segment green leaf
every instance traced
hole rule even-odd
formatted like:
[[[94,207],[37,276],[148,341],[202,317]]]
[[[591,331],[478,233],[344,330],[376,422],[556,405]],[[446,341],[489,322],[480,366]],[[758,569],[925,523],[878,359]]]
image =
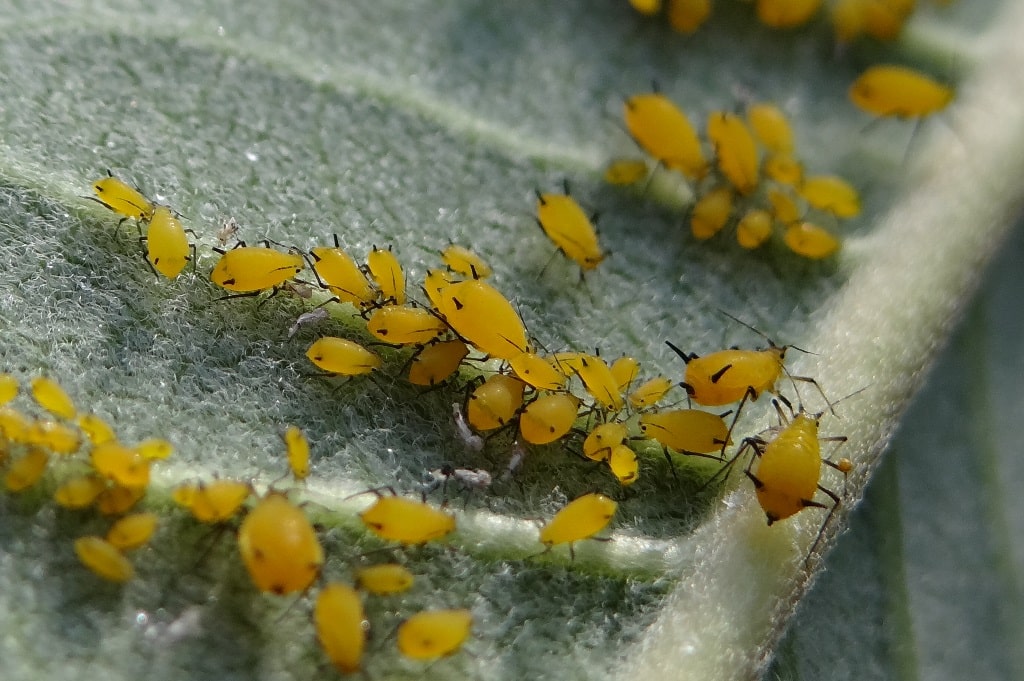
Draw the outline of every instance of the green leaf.
[[[450,240],[471,246],[496,267],[495,284],[518,302],[533,335],[549,349],[600,347],[604,355],[634,354],[650,374],[682,372],[663,340],[700,352],[759,340],[718,313],[725,309],[774,337],[817,353],[792,359],[793,373],[816,377],[831,397],[858,391],[823,428],[850,437],[842,452],[858,464],[848,491],[856,499],[1021,199],[1024,53],[1016,35],[1024,14],[1017,5],[975,2],[924,12],[898,46],[857,48],[836,57],[825,21],[789,34],[762,29],[746,4],[722,3],[714,20],[689,40],[635,15],[625,3],[563,7],[551,3],[239,2],[154,3],[139,0],[101,8],[86,3],[15,3],[0,22],[0,195],[0,347],[6,367],[23,378],[42,372],[61,380],[80,405],[110,419],[126,442],[162,434],[178,451],[158,472],[153,497],[169,518],[153,548],[135,558],[140,577],[123,588],[97,583],[72,554],[72,538],[106,528],[97,517],[54,510],[44,490],[0,500],[0,628],[6,678],[287,678],[332,677],[314,643],[306,606],[254,594],[229,538],[210,536],[170,509],[165,494],[178,481],[220,474],[272,482],[284,468],[279,433],[288,422],[300,425],[314,442],[314,471],[307,492],[325,529],[329,576],[345,576],[357,554],[380,546],[360,532],[354,491],[387,484],[414,491],[423,472],[447,462],[504,470],[511,452],[493,445],[483,460],[463,451],[450,420],[458,388],[422,394],[399,381],[350,381],[338,389],[310,377],[304,350],[318,333],[358,336],[358,324],[342,315],[288,340],[287,329],[307,304],[297,299],[224,301],[207,279],[218,221],[233,215],[250,241],[265,237],[304,248],[338,237],[357,256],[376,245],[392,245],[415,282]],[[373,678],[738,678],[759,673],[811,580],[803,564],[823,517],[810,511],[768,528],[746,482],[737,474],[721,499],[695,493],[715,466],[681,460],[676,483],[659,451],[643,449],[642,479],[628,491],[557,447],[533,451],[519,476],[468,502],[452,546],[409,551],[420,584],[406,598],[369,607],[375,629],[366,666]],[[845,248],[835,263],[803,263],[774,243],[764,254],[747,254],[727,243],[697,244],[686,233],[678,196],[662,180],[649,196],[608,188],[598,179],[604,160],[632,149],[617,123],[623,96],[648,89],[652,79],[695,117],[735,105],[738,90],[782,103],[793,113],[801,156],[813,172],[840,172],[861,189],[866,212],[848,227]],[[921,559],[881,519],[872,570],[881,586],[865,597],[893,630],[859,629],[873,645],[897,651],[874,657],[890,676],[926,675],[942,611],[926,607],[902,578]],[[200,236],[198,267],[172,283],[154,278],[140,257],[133,229],[81,197],[108,166],[182,212]],[[926,122],[911,144],[909,122],[872,126],[845,101],[845,89],[863,67],[880,60],[912,63],[957,83],[958,101],[943,122]],[[553,249],[533,223],[533,189],[556,189],[567,176],[583,205],[601,212],[601,238],[613,255],[579,287],[575,266],[558,259],[541,273]],[[471,607],[477,620],[470,651],[428,667],[396,660],[391,633],[400,616],[424,607]],[[549,516],[568,499],[597,487],[622,498],[613,543],[579,545],[575,562],[561,548],[540,559],[533,519]],[[968,489],[989,535],[1000,584],[1019,585],[1019,543],[1008,489],[990,465]],[[900,514],[905,532],[919,522],[901,500],[930,496],[927,485],[896,493],[891,468],[864,513]],[[801,645],[786,643],[778,669],[812,673],[816,650]],[[975,434],[993,456],[1012,448],[978,423],[988,411],[967,400]],[[736,440],[770,423],[770,406],[745,412]],[[1021,670],[1018,658],[993,654],[992,670]],[[932,471],[956,490],[956,468]],[[405,357],[387,355],[392,375]],[[966,356],[987,355],[979,339]],[[826,541],[845,523],[845,506]]]

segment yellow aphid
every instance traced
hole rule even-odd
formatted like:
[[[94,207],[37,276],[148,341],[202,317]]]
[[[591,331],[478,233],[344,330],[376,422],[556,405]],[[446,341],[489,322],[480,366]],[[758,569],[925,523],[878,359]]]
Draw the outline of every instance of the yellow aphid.
[[[861,209],[859,195],[855,188],[840,177],[829,175],[806,177],[798,192],[811,206],[820,210],[829,212],[839,218],[849,218],[858,215]]]
[[[19,391],[19,384],[16,378],[10,374],[6,373],[0,373],[0,405],[4,405],[13,400],[17,395]]]
[[[663,446],[684,454],[706,454],[723,450],[728,436],[728,427],[721,416],[695,409],[682,409],[643,414],[638,422],[645,437],[656,440]]]
[[[478,279],[489,278],[493,273],[492,268],[475,253],[464,247],[455,244],[451,244],[441,252],[441,258],[445,265],[452,271],[467,277]]]
[[[131,579],[134,575],[134,568],[124,555],[115,547],[103,538],[96,536],[86,536],[77,539],[74,544],[75,551],[80,561],[96,575],[108,581],[122,583]]]
[[[516,378],[502,374],[494,374],[472,392],[467,402],[466,416],[471,426],[478,431],[486,431],[500,428],[512,420],[523,403],[524,382]]]
[[[238,533],[239,552],[254,584],[261,591],[282,595],[306,590],[318,576],[324,559],[323,549],[313,527],[303,512],[280,493],[270,492],[245,516]]]
[[[711,12],[711,0],[668,0],[667,15],[669,24],[675,31],[686,34],[692,34],[707,20]]]
[[[359,308],[367,308],[377,300],[377,292],[351,256],[341,248],[337,235],[334,235],[335,247],[314,247],[310,252],[313,258],[313,269],[320,282],[325,285],[330,293],[344,302],[348,302]]]
[[[815,15],[822,5],[822,0],[757,0],[756,7],[758,18],[765,25],[774,28],[791,28],[800,26],[806,23]]]
[[[217,523],[225,521],[237,514],[252,491],[251,485],[233,480],[215,480],[208,483],[180,485],[172,493],[172,499],[180,505],[188,509],[197,520],[206,523]]]
[[[597,461],[603,461],[609,458],[614,448],[628,440],[628,430],[624,424],[616,422],[609,422],[595,426],[584,440],[582,450],[585,457]]]
[[[401,564],[390,563],[365,567],[356,571],[356,583],[361,588],[376,595],[387,595],[404,592],[410,588],[414,581],[414,575]]]
[[[713,189],[699,199],[693,206],[690,219],[691,232],[697,240],[706,240],[712,238],[723,228],[728,221],[733,208],[733,191],[728,187],[723,185]]]
[[[408,377],[409,382],[415,385],[432,386],[445,381],[457,371],[462,362],[468,354],[469,349],[460,338],[428,345],[418,352],[411,361]]]
[[[153,513],[138,513],[121,518],[111,527],[106,536],[106,541],[121,551],[126,551],[138,548],[148,543],[157,528],[159,521],[158,516]]]
[[[573,543],[593,536],[607,527],[617,510],[617,502],[599,493],[590,493],[579,497],[557,512],[550,522],[540,530],[540,542],[549,548],[555,545],[566,543],[570,543],[570,554],[574,557]]]
[[[313,343],[307,351],[306,355],[309,360],[318,367],[332,374],[344,376],[355,376],[369,373],[382,365],[380,357],[355,342],[340,338],[328,336],[321,338]]]
[[[747,195],[751,193],[757,188],[759,181],[759,160],[757,146],[749,129],[740,117],[735,114],[726,112],[712,112],[708,117],[707,134],[714,145],[719,169],[732,185],[740,194]]]
[[[185,267],[189,259],[189,254],[195,247],[189,243],[186,232],[178,218],[168,206],[157,206],[154,210],[146,231],[146,257],[153,269],[169,279],[175,279]]]
[[[806,258],[815,260],[828,258],[839,250],[841,244],[838,239],[821,227],[809,222],[797,222],[786,228],[783,237],[785,244],[796,254]]]
[[[551,390],[563,390],[568,378],[565,374],[557,370],[545,359],[533,353],[527,352],[516,356],[507,361],[515,375],[525,383],[536,389]]]
[[[452,283],[450,276],[446,271],[439,269],[429,269],[426,273],[422,287],[430,302],[432,308],[436,310],[440,307],[441,301],[441,293],[445,289]]]
[[[127,487],[144,488],[149,485],[150,473],[150,462],[132,449],[126,447],[115,441],[111,441],[95,447],[91,454],[91,462],[95,471],[102,476],[109,479],[122,486]]]
[[[554,368],[568,377],[575,375],[577,371],[583,367],[585,359],[592,356],[583,352],[567,351],[552,354],[546,359],[551,363]]]
[[[754,400],[764,391],[775,392],[775,385],[784,374],[784,362],[786,347],[772,347],[762,350],[746,350],[734,349],[719,351],[700,357],[688,355],[666,340],[669,346],[687,363],[683,386],[693,401],[705,406],[721,406],[740,401],[749,393]]]
[[[119,515],[128,511],[145,495],[145,488],[132,488],[115,485],[103,491],[96,500],[96,507],[102,515]]]
[[[62,388],[54,380],[44,377],[37,377],[31,380],[31,391],[34,399],[39,405],[57,417],[70,420],[76,416],[76,409],[72,401]]]
[[[21,412],[8,406],[4,406],[0,408],[0,437],[10,442],[25,444],[30,443],[33,432],[34,421]]]
[[[563,437],[570,431],[578,416],[579,399],[567,393],[553,393],[539,397],[528,404],[519,416],[519,429],[523,439],[530,444],[541,445],[553,442]]]
[[[85,475],[66,480],[54,493],[54,501],[62,507],[70,509],[82,509],[91,506],[98,497],[106,488],[106,481],[94,475]]]
[[[78,430],[63,423],[49,420],[40,420],[33,423],[28,435],[30,443],[38,445],[56,454],[68,455],[77,451],[82,443]]]
[[[767,198],[770,205],[772,214],[776,220],[784,225],[788,225],[799,220],[800,216],[799,208],[793,198],[788,194],[777,189],[770,189],[767,193]]]
[[[624,407],[624,402],[618,382],[608,366],[600,357],[591,355],[582,357],[576,372],[582,381],[586,390],[602,408],[618,411]]]
[[[746,113],[747,120],[758,141],[769,151],[786,154],[792,153],[794,149],[794,136],[788,120],[784,113],[775,105],[768,103],[757,103],[748,107]]]
[[[508,360],[529,350],[525,326],[511,303],[495,288],[480,279],[452,283],[441,292],[438,309],[458,335],[481,351],[496,358]]]
[[[166,440],[158,438],[149,438],[135,445],[134,450],[142,457],[149,460],[162,460],[168,458],[173,452],[173,445]]]
[[[632,484],[638,480],[639,476],[639,465],[637,455],[631,448],[624,444],[619,444],[613,448],[610,455],[607,460],[612,473],[624,487]]]
[[[866,23],[866,0],[836,0],[831,7],[831,18],[837,42],[840,46],[850,43],[865,31]]]
[[[773,219],[770,213],[761,209],[750,209],[738,221],[736,234],[739,245],[746,249],[756,249],[765,243],[771,235],[773,230]]]
[[[310,455],[310,449],[308,440],[300,429],[294,426],[289,426],[285,431],[282,436],[286,446],[286,452],[290,469],[296,480],[304,480],[310,473],[309,463]]]
[[[867,34],[879,40],[895,40],[899,35],[908,17],[913,11],[916,0],[863,0],[863,13],[864,29]]]
[[[385,302],[403,306],[406,302],[406,292],[405,273],[399,262],[391,250],[377,249],[375,245],[367,257],[367,267],[372,278],[381,292]]]
[[[568,196],[568,187],[565,194],[537,193],[538,199],[536,207],[538,223],[543,231],[565,256],[574,261],[585,272],[597,267],[605,257],[598,241],[598,237],[591,220],[572,196]]]
[[[625,186],[635,184],[644,179],[648,173],[647,163],[641,159],[632,159],[625,158],[612,160],[605,169],[604,176],[605,181],[612,185]]]
[[[412,545],[439,539],[451,533],[455,528],[455,518],[451,515],[422,502],[392,495],[379,497],[373,505],[359,515],[365,526],[382,539]]]
[[[324,586],[317,597],[313,618],[318,640],[329,660],[340,673],[349,674],[360,670],[368,626],[360,596],[353,588],[343,583],[331,582]]]
[[[283,252],[267,247],[241,246],[222,253],[211,274],[211,280],[217,285],[229,291],[241,294],[252,294],[276,288],[298,275],[305,265],[305,260],[301,255],[288,252]]]
[[[691,180],[700,180],[707,174],[708,166],[696,131],[684,113],[670,100],[659,92],[631,96],[624,104],[624,118],[628,131],[638,145],[668,169],[678,171]]]
[[[386,343],[394,345],[418,345],[428,343],[444,333],[447,329],[445,322],[432,312],[426,309],[417,307],[403,307],[396,305],[387,305],[374,311],[367,320],[367,329],[373,336]]]
[[[44,450],[37,448],[32,448],[23,456],[12,461],[7,470],[4,479],[5,487],[12,493],[22,492],[34,486],[42,477],[45,472],[49,459],[48,453]]]
[[[642,14],[650,16],[656,15],[661,10],[662,0],[629,0],[630,4],[634,9]]]
[[[661,400],[674,384],[670,379],[662,376],[658,376],[648,380],[639,386],[629,394],[627,399],[633,408],[638,409],[643,409],[647,407],[652,406]]]
[[[868,68],[850,87],[849,96],[854,105],[866,112],[882,117],[893,116],[904,118],[924,117],[945,108],[954,98],[954,90],[913,69],[891,65],[880,65]]]
[[[95,414],[90,413],[79,416],[77,420],[77,425],[93,445],[99,445],[116,439],[116,435],[112,427],[104,420]]]
[[[766,156],[763,163],[763,171],[766,176],[778,183],[794,187],[799,186],[803,177],[803,166],[799,160],[787,153],[777,152]]]
[[[400,653],[406,657],[417,660],[428,661],[451,655],[458,651],[470,634],[473,622],[472,614],[467,610],[434,610],[417,613],[401,623],[397,631],[397,644]]]
[[[616,383],[620,392],[626,391],[633,383],[639,374],[640,364],[636,359],[628,356],[623,356],[616,359],[610,366],[610,372]]]
[[[112,175],[108,169],[108,177],[93,182],[92,187],[96,195],[94,200],[127,219],[134,219],[138,221],[148,220],[152,216],[154,209],[153,204],[137,190]]]

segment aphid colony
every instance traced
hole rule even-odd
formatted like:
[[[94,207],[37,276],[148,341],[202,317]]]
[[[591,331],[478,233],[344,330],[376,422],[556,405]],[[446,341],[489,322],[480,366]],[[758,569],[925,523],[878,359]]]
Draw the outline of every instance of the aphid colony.
[[[748,105],[744,116],[726,111],[712,111],[705,122],[706,139],[702,139],[684,111],[660,92],[638,94],[626,99],[623,111],[626,128],[638,146],[652,158],[658,168],[680,173],[693,187],[696,197],[689,215],[690,232],[699,240],[709,240],[731,223],[735,223],[735,237],[742,249],[756,249],[768,242],[778,225],[787,248],[801,257],[818,260],[832,256],[840,247],[840,240],[819,224],[857,216],[861,210],[858,192],[851,184],[836,175],[807,175],[795,151],[794,135],[787,118],[779,108],[767,102]],[[646,161],[622,159],[611,162],[605,177],[611,183],[639,182],[647,175]]]
[[[794,29],[808,24],[827,4],[837,44],[843,46],[864,35],[881,41],[892,41],[899,37],[905,24],[916,9],[917,0],[833,0],[827,3],[823,0],[753,0],[756,18],[762,25],[774,29]],[[639,13],[649,16],[655,16],[663,12],[670,26],[679,33],[693,34],[711,17],[713,0],[629,0],[630,5]],[[951,0],[937,0],[939,4],[948,4]]]

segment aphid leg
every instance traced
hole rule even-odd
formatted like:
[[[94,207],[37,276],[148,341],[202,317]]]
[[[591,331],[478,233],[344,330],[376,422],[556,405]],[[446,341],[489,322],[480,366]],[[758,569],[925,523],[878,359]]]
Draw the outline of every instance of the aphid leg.
[[[742,410],[748,399],[757,400],[758,394],[749,385],[735,412],[735,415],[731,423],[724,439],[720,453],[720,461],[726,461],[725,450],[731,440],[731,437]]]
[[[827,495],[832,499],[833,503],[828,513],[819,530],[816,538],[809,550],[804,562],[805,571],[809,567],[811,558],[825,534],[827,528],[833,517],[841,505],[841,500],[837,494],[818,484],[818,489]],[[827,506],[818,502],[804,500],[805,505],[815,507],[826,508]]]

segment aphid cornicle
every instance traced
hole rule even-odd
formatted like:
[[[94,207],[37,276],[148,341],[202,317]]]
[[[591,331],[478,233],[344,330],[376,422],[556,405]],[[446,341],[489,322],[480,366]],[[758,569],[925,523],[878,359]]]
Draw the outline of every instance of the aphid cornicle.
[[[458,651],[469,636],[474,618],[469,610],[432,610],[418,613],[408,618],[399,625],[397,632],[397,643],[399,651],[405,656],[412,659],[427,661],[450,655]]]
[[[891,65],[878,65],[869,68],[855,80],[849,89],[849,96],[854,105],[868,113],[883,117],[920,118],[943,109],[952,101],[955,93],[952,89],[915,70],[906,67]]]
[[[696,131],[682,110],[664,95],[656,93],[634,95],[624,102],[624,119],[629,133],[639,146],[667,168],[681,173],[690,180],[698,181],[707,174],[708,166]]]
[[[108,168],[107,172],[108,176],[93,182],[92,187],[96,197],[87,197],[97,202],[126,219],[133,219],[137,221],[144,221],[150,219],[154,210],[153,204],[140,192],[114,176]]]
[[[537,221],[542,230],[564,255],[575,262],[581,269],[581,277],[584,272],[596,268],[606,256],[601,248],[591,219],[569,193],[567,181],[564,194],[542,193],[537,190]]]
[[[359,671],[365,644],[367,623],[361,599],[358,593],[350,586],[336,581],[324,586],[317,597],[313,618],[318,641],[330,661],[339,672],[347,674]]]
[[[313,527],[301,509],[289,501],[282,493],[270,492],[246,515],[238,531],[239,552],[254,584],[261,591],[274,593],[279,595],[303,591],[309,587],[319,574],[324,558],[323,549]]]
[[[557,544],[570,543],[570,555],[574,558],[573,544],[578,541],[592,537],[605,528],[610,523],[617,509],[617,502],[602,494],[596,493],[588,493],[577,498],[558,511],[548,524],[540,530],[540,541],[549,549]]]

